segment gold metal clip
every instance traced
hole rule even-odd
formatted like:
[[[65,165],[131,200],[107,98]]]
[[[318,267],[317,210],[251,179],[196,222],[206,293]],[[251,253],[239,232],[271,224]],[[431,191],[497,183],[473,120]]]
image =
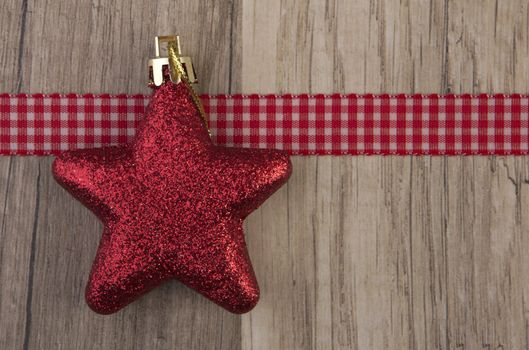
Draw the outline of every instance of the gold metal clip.
[[[194,84],[198,82],[193,64],[191,58],[186,56],[182,56],[181,51],[179,36],[175,35],[169,36],[155,36],[155,58],[149,60],[150,85],[155,86],[161,86],[168,78],[173,82],[178,83],[181,81],[181,77],[172,70],[170,69],[169,58],[167,57],[160,57],[160,43],[165,43],[169,46],[171,45],[176,47],[178,60],[181,64],[186,75],[189,83]]]

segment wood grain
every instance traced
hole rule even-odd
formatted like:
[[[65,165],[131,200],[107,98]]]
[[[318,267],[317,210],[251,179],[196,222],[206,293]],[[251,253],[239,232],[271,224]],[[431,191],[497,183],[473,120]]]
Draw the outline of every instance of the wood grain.
[[[477,157],[473,158],[399,157],[295,158],[294,174],[288,185],[248,220],[248,239],[263,294],[261,304],[242,320],[243,349],[340,349],[527,349],[527,307],[525,303],[529,281],[523,267],[528,255],[523,250],[528,228],[523,216],[527,186],[527,158]],[[526,2],[454,1],[367,1],[285,2],[277,0],[264,4],[254,1],[244,3],[242,29],[242,88],[244,92],[384,92],[427,93],[527,92],[528,10]]]
[[[247,241],[262,290],[262,299],[254,311],[241,317],[228,314],[175,282],[164,285],[114,316],[97,316],[83,303],[84,286],[102,229],[95,217],[57,186],[50,175],[51,158],[0,157],[0,209],[2,214],[0,256],[0,349],[438,349],[528,349],[529,301],[529,218],[529,157],[295,157],[292,180],[246,220]],[[526,1],[372,0],[348,1],[269,0],[203,1],[7,0],[0,3],[0,27],[4,40],[0,42],[1,92],[71,92],[147,93],[144,65],[152,53],[152,38],[157,34],[178,32],[184,38],[184,51],[195,59],[203,93],[245,92],[278,93],[289,92],[419,92],[423,93],[474,92],[529,92],[529,8]]]
[[[0,158],[0,195],[3,215],[1,236],[0,275],[0,349],[159,349],[178,348],[201,349],[232,349],[240,347],[240,318],[218,308],[176,282],[165,285],[120,313],[107,317],[99,316],[89,310],[84,301],[84,288],[101,233],[101,226],[96,218],[57,185],[50,174],[51,158],[25,157]],[[217,5],[209,1],[159,1],[155,2],[129,1],[25,1],[3,2],[0,20],[1,31],[5,35],[0,56],[3,78],[0,82],[0,92],[80,92],[146,93],[146,60],[153,55],[153,37],[158,34],[178,32],[185,38],[184,50],[193,57],[201,76],[203,91],[212,93],[229,91],[230,67],[231,4]],[[203,26],[204,22],[216,25]]]

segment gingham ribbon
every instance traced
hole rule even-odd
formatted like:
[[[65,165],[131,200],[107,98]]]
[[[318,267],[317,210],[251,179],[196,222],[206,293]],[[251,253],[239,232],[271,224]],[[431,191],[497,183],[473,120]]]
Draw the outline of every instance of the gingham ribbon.
[[[405,154],[428,155],[489,154],[516,155],[529,154],[529,96],[515,95],[474,96],[468,95],[411,95],[287,95],[279,96],[207,95],[202,97],[206,112],[209,116],[213,141],[218,144],[231,146],[285,149],[292,154],[353,154]],[[68,149],[89,148],[128,143],[134,137],[136,128],[144,113],[150,97],[141,95],[18,95],[0,94],[0,154],[38,155],[55,154]]]

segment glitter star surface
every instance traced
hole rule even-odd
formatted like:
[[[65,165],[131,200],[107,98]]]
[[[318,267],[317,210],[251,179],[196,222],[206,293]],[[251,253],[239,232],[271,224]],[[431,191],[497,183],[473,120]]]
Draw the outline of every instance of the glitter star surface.
[[[117,311],[166,280],[175,278],[231,312],[242,313],[253,309],[259,298],[259,289],[247,251],[242,228],[243,219],[261,204],[287,180],[291,172],[291,163],[285,151],[225,148],[213,145],[185,85],[168,82],[154,92],[146,117],[139,129],[134,143],[127,146],[65,152],[54,161],[53,170],[56,180],[75,197],[94,212],[104,222],[104,230],[86,289],[86,299],[91,309],[102,314],[109,314]]]

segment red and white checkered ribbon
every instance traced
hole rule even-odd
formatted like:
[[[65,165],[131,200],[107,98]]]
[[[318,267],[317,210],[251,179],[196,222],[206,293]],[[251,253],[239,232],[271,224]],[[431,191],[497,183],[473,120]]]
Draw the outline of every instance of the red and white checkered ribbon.
[[[286,95],[280,96],[207,95],[202,97],[209,118],[213,140],[218,144],[233,146],[285,149],[292,154],[386,154],[447,155],[470,154],[529,154],[529,96],[515,95],[474,96],[468,95],[412,95]],[[55,154],[68,149],[99,147],[130,142],[149,102],[149,96],[101,95],[18,95],[0,94],[0,154],[32,154],[36,155]]]

